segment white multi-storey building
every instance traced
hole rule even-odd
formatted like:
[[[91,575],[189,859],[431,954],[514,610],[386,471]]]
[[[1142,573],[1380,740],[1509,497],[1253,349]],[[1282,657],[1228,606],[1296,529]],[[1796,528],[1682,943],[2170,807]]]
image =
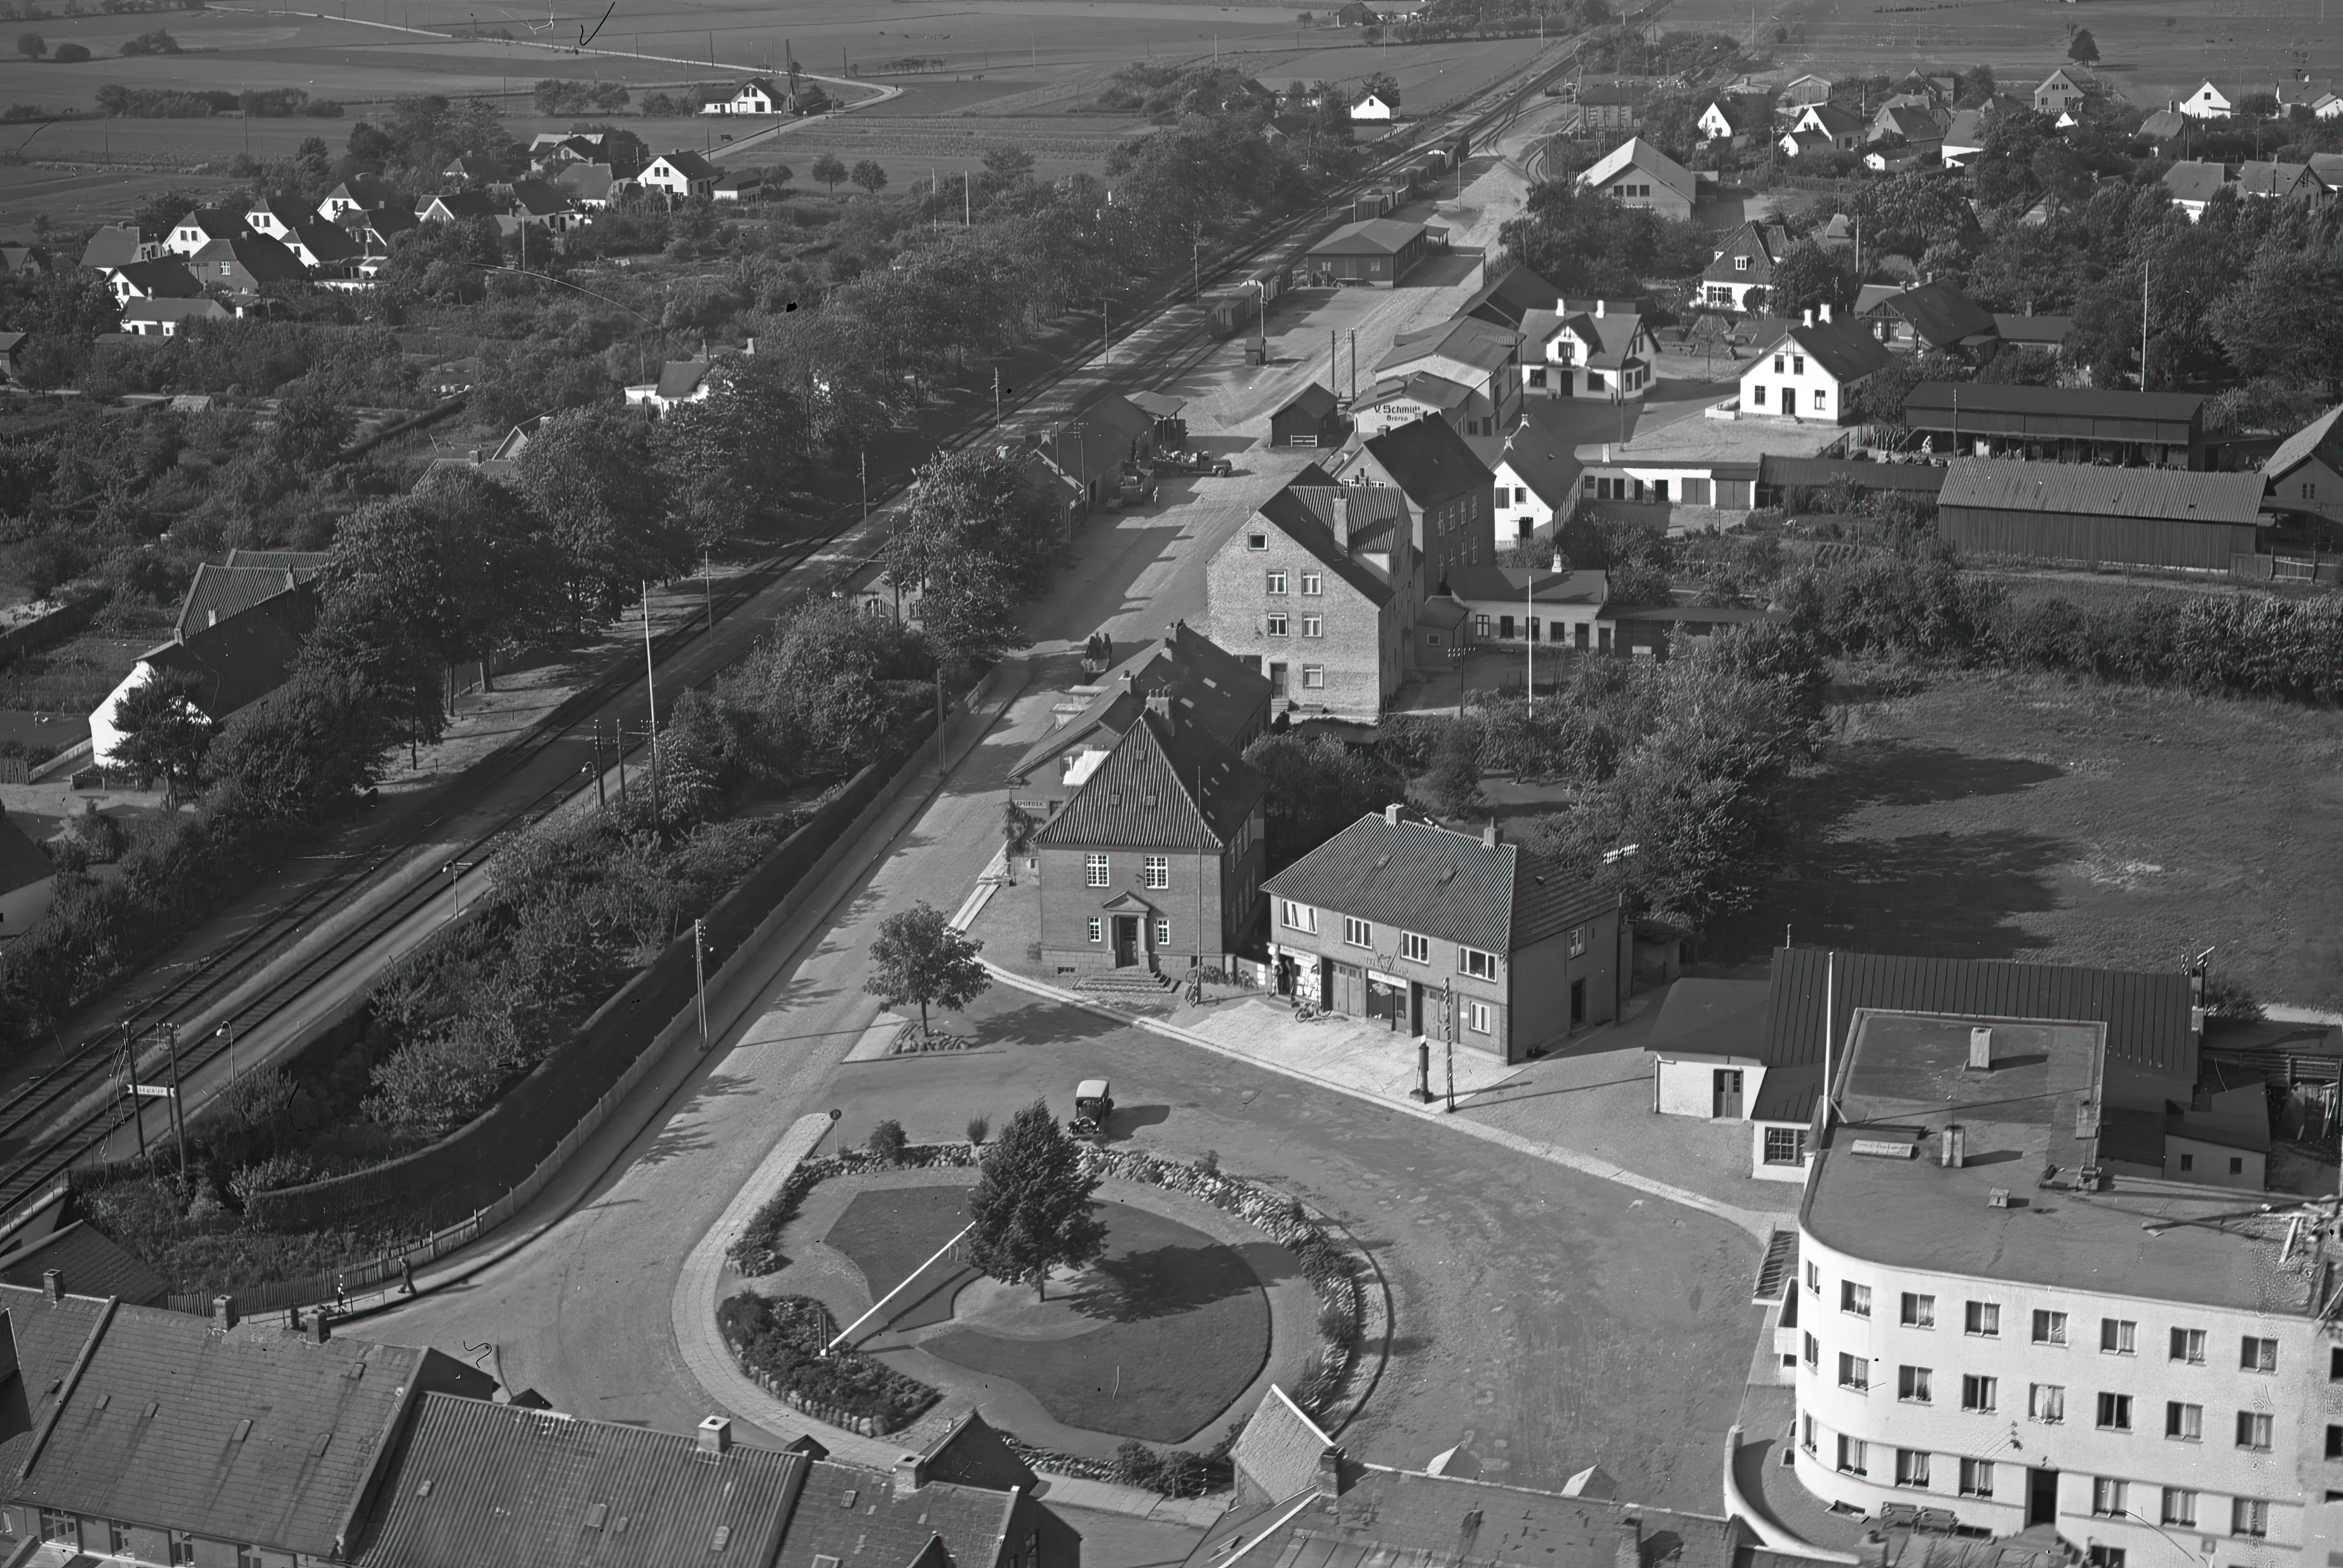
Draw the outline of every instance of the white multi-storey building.
[[[1795,1360],[1796,1475],[1816,1497],[1874,1513],[1891,1503],[1941,1509],[1997,1536],[2047,1525],[2104,1568],[2293,1568],[2304,1556],[2304,1506],[2343,1496],[2343,1341],[2325,1319],[2342,1281],[2334,1199],[2240,1193],[2198,1161],[2199,1180],[2168,1180],[2160,1147],[2167,1132],[2190,1141],[2192,1072],[2161,1088],[2119,1058],[2110,1069],[2108,1033],[2139,1022],[2030,1020],[1859,1009],[1837,1030],[1800,1220],[1795,1324],[1783,1336]]]

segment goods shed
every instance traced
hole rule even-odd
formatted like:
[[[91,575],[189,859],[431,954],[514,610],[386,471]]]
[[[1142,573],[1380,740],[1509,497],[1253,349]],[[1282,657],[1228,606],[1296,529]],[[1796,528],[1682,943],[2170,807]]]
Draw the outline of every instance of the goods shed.
[[[1308,269],[1322,280],[1392,286],[1422,261],[1432,248],[1431,236],[1423,225],[1379,216],[1345,225],[1312,245],[1307,259]]]
[[[2260,473],[2203,473],[1964,457],[1950,464],[1938,497],[1939,528],[1946,540],[1964,552],[2097,563],[2105,562],[2229,571],[2236,557],[2258,554],[2264,483]]]
[[[1983,457],[2014,457],[2068,463],[2103,463],[2201,470],[2207,467],[2200,395],[1953,382],[1922,382],[1905,399],[1905,424],[1936,450]]]

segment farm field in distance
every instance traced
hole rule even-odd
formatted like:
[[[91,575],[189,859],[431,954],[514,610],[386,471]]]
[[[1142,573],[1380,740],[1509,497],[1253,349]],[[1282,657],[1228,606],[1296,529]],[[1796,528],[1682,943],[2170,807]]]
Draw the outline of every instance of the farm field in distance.
[[[2097,72],[2137,105],[2156,106],[2187,95],[2208,76],[2231,95],[2285,85],[2288,96],[2316,97],[2343,77],[2343,30],[2320,22],[2320,0],[2260,0],[2247,7],[2230,0],[2176,0],[2152,7],[2119,3],[2066,6],[2026,0],[1937,0],[1935,4],[1875,5],[1855,0],[1790,0],[1777,11],[1792,42],[1773,47],[1785,80],[1810,69],[1838,75],[1987,65],[2006,79],[2038,79],[2065,63],[2068,25],[2089,28],[2101,55]],[[1667,12],[1666,27],[1749,35],[1750,11],[1731,0],[1681,0]],[[2308,89],[2296,79],[2301,70],[2309,74]]]
[[[2343,1000],[2343,900],[2333,878],[2343,835],[2343,712],[2030,675],[1967,671],[1936,677],[1919,691],[1851,705],[1819,773],[1796,786],[1793,840],[1808,847],[1775,876],[1754,910],[1720,926],[1704,958],[1755,975],[1787,927],[1800,944],[1835,943],[1881,952],[2160,969],[2217,944],[2216,967],[2265,1000],[2332,1009]]]

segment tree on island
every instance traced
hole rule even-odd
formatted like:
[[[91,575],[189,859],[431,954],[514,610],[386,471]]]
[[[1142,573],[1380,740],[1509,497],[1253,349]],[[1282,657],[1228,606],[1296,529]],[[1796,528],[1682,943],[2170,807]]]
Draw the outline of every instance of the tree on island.
[[[929,1010],[931,1005],[959,1010],[989,988],[990,979],[977,955],[983,945],[953,930],[940,912],[923,901],[886,919],[869,952],[875,970],[864,989],[890,1008],[911,1002],[920,1007],[921,1037],[929,1034]]]
[[[1041,1100],[1017,1112],[985,1152],[970,1204],[970,1256],[979,1269],[991,1278],[1016,1284],[1031,1278],[1037,1287],[1037,1299],[1045,1299],[1047,1271],[1055,1266],[1081,1267],[1097,1260],[1104,1252],[1107,1231],[1092,1196],[1099,1181],[1081,1172],[1079,1148]]]

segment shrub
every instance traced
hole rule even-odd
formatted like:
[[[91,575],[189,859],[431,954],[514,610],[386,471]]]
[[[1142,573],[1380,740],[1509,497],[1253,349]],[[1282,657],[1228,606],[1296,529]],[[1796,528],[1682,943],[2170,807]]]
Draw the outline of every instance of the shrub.
[[[865,1145],[873,1156],[890,1164],[900,1163],[909,1141],[899,1121],[890,1119],[878,1122],[871,1131]]]
[[[823,1355],[824,1349],[838,1332],[838,1325],[822,1303],[801,1295],[769,1299],[744,1290],[718,1306],[719,1328],[744,1367],[809,1401],[825,1403],[851,1415],[870,1417],[885,1431],[894,1431],[922,1415],[939,1398],[938,1391],[850,1349]]]
[[[54,62],[60,64],[74,64],[85,63],[92,57],[89,50],[85,45],[68,42],[55,46],[51,56]]]
[[[970,1145],[980,1146],[985,1142],[990,1130],[988,1117],[980,1113],[970,1118],[966,1124],[966,1132]]]

